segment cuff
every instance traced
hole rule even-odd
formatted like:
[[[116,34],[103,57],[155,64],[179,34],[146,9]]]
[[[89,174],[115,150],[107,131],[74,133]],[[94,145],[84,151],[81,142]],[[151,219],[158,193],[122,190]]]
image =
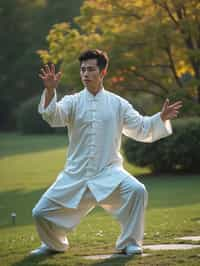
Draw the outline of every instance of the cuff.
[[[56,89],[54,89],[54,95],[48,106],[45,108],[44,109],[45,97],[46,89],[44,89],[44,90],[41,97],[40,102],[38,106],[38,112],[41,114],[47,113],[51,113],[54,112],[54,111],[56,107],[57,98]]]
[[[170,135],[173,133],[172,126],[170,120],[166,120],[165,122],[161,119],[161,115],[160,117],[161,112],[158,113],[152,116],[153,128],[154,126],[155,132],[154,130],[155,135],[155,139],[157,139],[169,136]]]

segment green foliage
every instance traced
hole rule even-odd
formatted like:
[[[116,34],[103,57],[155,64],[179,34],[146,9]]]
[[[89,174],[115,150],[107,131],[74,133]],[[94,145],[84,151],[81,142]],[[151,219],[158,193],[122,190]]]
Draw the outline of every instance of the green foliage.
[[[128,161],[133,163],[139,166],[148,166],[155,172],[175,172],[179,171],[192,172],[200,172],[199,160],[200,138],[200,120],[197,118],[190,118],[182,120],[181,119],[174,122],[173,128],[174,134],[171,136],[153,143],[147,144],[136,142],[130,139],[126,139],[123,146],[124,148],[125,155]]]
[[[49,133],[53,133],[53,129],[42,119],[40,114],[38,112],[37,108],[40,98],[40,96],[36,96],[26,101],[22,104],[21,105],[17,111],[17,129],[23,134],[36,134]]]
[[[199,116],[200,118],[200,104],[195,103],[194,98],[190,96],[189,88],[186,87],[185,90],[178,90],[174,91],[168,95],[168,99],[169,98],[171,103],[175,101],[182,100],[183,100],[183,106],[181,109],[181,116],[184,117],[188,117]]]
[[[17,128],[21,134],[39,134],[60,133],[67,133],[67,129],[65,128],[51,128],[46,121],[43,120],[41,116],[38,112],[38,105],[40,100],[40,96],[36,96],[26,101],[18,108],[16,116],[17,116]]]
[[[15,106],[14,99],[10,96],[3,96],[1,97],[0,98],[0,128],[4,130],[9,130],[10,128],[14,128],[16,123],[14,119],[13,120],[13,115],[10,114],[10,110],[11,106]]]
[[[95,1],[85,0],[81,8],[81,15],[74,20],[78,26],[76,30],[72,27],[68,28],[67,34],[58,27],[51,31],[48,37],[49,43],[49,49],[39,52],[44,62],[47,58],[52,61],[57,58],[60,52],[59,61],[64,73],[63,82],[69,82],[74,86],[78,86],[79,74],[78,70],[74,75],[77,57],[83,49],[97,47],[108,51],[111,59],[111,64],[109,70],[109,74],[106,80],[106,86],[111,90],[117,91],[120,94],[135,97],[135,93],[140,92],[149,93],[162,100],[180,89],[184,97],[188,92],[194,105],[200,104],[199,68],[200,64],[199,43],[198,31],[199,27],[198,11],[199,5],[198,0],[190,1],[186,0],[180,1],[164,1],[138,0],[134,1],[124,0],[97,0]],[[185,82],[183,77],[186,73],[190,73],[190,82]],[[62,42],[60,42],[60,36],[62,36]]]
[[[36,52],[40,47],[47,48],[46,37],[52,25],[66,21],[72,24],[72,17],[79,14],[79,8],[83,0],[74,0],[73,2],[66,0],[59,1],[49,0],[37,0],[33,1],[23,0],[0,0],[0,25],[1,39],[0,46],[1,54],[0,59],[1,71],[0,86],[1,90],[0,111],[1,115],[0,126],[1,129],[11,129],[15,127],[13,111],[19,104],[32,97],[38,94],[37,88],[40,88],[42,84],[37,74],[40,70],[41,65],[41,61]],[[7,107],[6,114],[4,108],[5,104]]]

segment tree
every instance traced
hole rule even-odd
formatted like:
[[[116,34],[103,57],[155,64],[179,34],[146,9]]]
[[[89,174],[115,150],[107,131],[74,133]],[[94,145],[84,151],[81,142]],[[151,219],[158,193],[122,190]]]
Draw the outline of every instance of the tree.
[[[78,29],[73,28],[67,23],[54,25],[48,36],[49,50],[40,50],[39,53],[44,62],[51,61],[56,63],[60,63],[64,73],[63,82],[67,82],[72,86],[79,86],[79,82],[78,73],[74,75],[74,71],[78,63],[76,59],[81,50],[91,47],[98,47],[108,51],[112,62],[107,83],[110,89],[118,90],[118,92],[129,97],[142,92],[154,95],[158,100],[162,100],[167,97],[175,98],[185,97],[189,103],[184,105],[188,112],[192,105],[199,110],[200,102],[200,10],[199,1],[195,0],[137,0],[133,1],[125,0],[86,0],[81,9],[81,15],[75,18]]]
[[[25,0],[0,0],[0,23],[1,39],[0,46],[1,54],[0,58],[1,70],[0,85],[1,89],[0,108],[0,128],[3,129],[13,128],[15,124],[15,109],[24,101],[40,93],[41,82],[37,75],[42,63],[36,52],[40,46],[47,47],[46,39],[45,38],[53,24],[65,21],[65,20],[72,24],[72,17],[78,15],[79,15],[79,8],[83,0],[75,0],[71,2],[67,0],[58,1],[48,0],[37,0],[33,1]]]
[[[1,128],[9,127],[9,124],[13,122],[9,118],[10,109],[16,106],[14,98],[19,91],[18,89],[21,85],[21,82],[17,78],[16,71],[17,73],[16,65],[20,56],[24,54],[24,51],[26,47],[26,29],[24,26],[25,16],[20,6],[19,1],[1,0],[1,6],[0,13],[1,11],[0,20],[0,25],[1,39],[0,46],[1,54],[0,58],[1,72],[0,85],[1,89],[0,108],[1,117],[0,122]],[[12,92],[14,87],[16,87],[16,92]]]

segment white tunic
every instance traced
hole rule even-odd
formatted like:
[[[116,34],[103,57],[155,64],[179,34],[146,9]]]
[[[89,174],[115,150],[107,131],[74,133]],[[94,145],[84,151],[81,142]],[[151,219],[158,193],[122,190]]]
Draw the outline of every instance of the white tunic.
[[[92,94],[85,88],[81,92],[63,97],[59,102],[57,102],[56,89],[54,97],[46,108],[44,108],[45,90],[42,95],[38,110],[44,119],[53,127],[68,127],[69,143],[67,160],[63,170],[58,176],[56,180],[50,188],[45,192],[44,196],[66,207],[73,208],[77,208],[84,193],[88,187],[98,202],[106,198],[119,184],[123,179],[130,175],[122,166],[123,160],[120,154],[121,137],[122,133],[138,141],[147,142],[152,142],[172,134],[172,130],[170,121],[163,122],[159,113],[149,117],[142,116],[130,105],[128,101],[119,96],[104,89],[101,89],[96,96]]]

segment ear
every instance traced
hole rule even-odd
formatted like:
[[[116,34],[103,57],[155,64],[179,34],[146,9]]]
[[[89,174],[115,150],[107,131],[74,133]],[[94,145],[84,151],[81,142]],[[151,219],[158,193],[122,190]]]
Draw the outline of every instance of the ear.
[[[101,73],[102,73],[103,77],[104,76],[108,73],[107,72],[106,68],[104,68]]]

